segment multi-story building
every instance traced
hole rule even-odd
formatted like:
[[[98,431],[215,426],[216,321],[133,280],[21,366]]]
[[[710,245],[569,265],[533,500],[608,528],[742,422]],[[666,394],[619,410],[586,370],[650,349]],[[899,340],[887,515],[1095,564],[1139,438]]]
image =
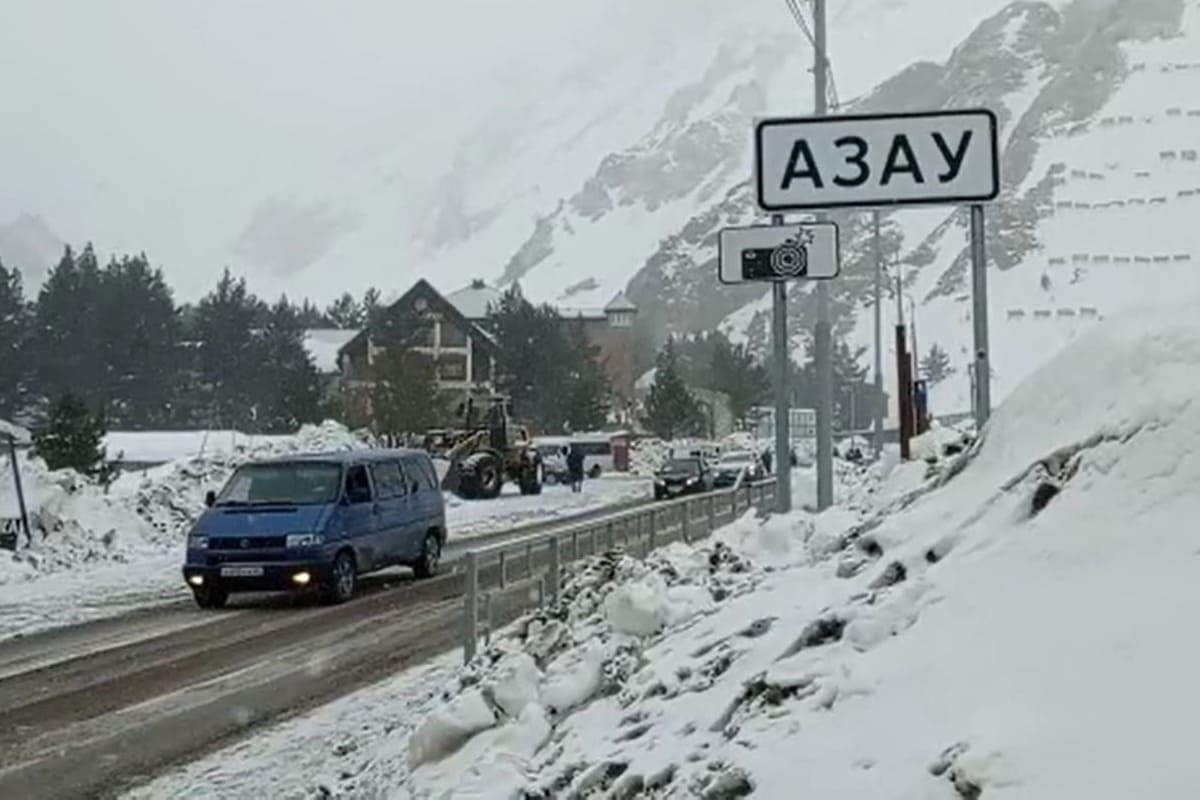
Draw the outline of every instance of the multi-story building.
[[[438,388],[452,405],[472,395],[478,398],[494,392],[498,345],[486,328],[489,309],[501,300],[501,292],[479,280],[443,297],[428,281],[422,279],[386,309],[382,314],[427,321],[414,348],[433,357],[437,365]],[[635,369],[633,331],[637,308],[620,292],[603,309],[560,307],[558,311],[564,320],[580,323],[588,339],[598,348],[608,376],[615,406],[623,407],[634,398]],[[341,385],[349,389],[368,381],[372,363],[384,345],[368,330],[347,333],[348,340],[336,352]]]
[[[417,320],[421,323],[406,342],[413,350],[433,357],[437,372],[437,387],[449,402],[461,402],[465,397],[491,394],[494,390],[497,348],[494,338],[478,324],[466,318],[455,305],[435,290],[426,280],[421,279],[382,313],[385,321],[389,316]],[[342,385],[347,388],[370,381],[371,366],[386,346],[369,328],[356,333],[338,350],[338,363]]]

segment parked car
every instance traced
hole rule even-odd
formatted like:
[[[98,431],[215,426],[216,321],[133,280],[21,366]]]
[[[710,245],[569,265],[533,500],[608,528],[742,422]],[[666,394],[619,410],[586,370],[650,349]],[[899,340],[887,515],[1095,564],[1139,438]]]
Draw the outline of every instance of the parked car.
[[[714,475],[702,458],[671,458],[655,473],[654,482],[655,499],[663,499],[707,492],[713,489]]]
[[[237,469],[219,493],[208,492],[205,500],[208,507],[189,532],[183,574],[201,608],[222,608],[231,593],[245,591],[314,590],[324,603],[341,603],[353,597],[359,575],[395,565],[410,566],[419,579],[435,575],[447,537],[444,501],[430,456],[418,450],[380,450],[298,456],[247,463]]]
[[[734,486],[744,471],[746,475],[745,480],[753,481],[762,479],[764,475],[764,466],[762,460],[754,452],[747,450],[738,450],[725,453],[714,466],[714,488],[725,488]]]

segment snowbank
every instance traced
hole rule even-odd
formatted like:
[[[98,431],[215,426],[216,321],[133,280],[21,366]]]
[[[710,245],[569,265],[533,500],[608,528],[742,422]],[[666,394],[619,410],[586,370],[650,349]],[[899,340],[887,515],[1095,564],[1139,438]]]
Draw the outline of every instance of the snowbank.
[[[1200,354],[1200,326],[1188,313],[1110,320],[1024,383],[997,412],[978,448],[929,464],[902,464],[864,491],[876,513],[797,514],[765,523],[743,518],[697,549],[676,546],[639,565],[623,557],[599,560],[569,583],[563,606],[541,620],[524,620],[464,674],[463,684],[483,683],[517,651],[540,665],[542,692],[558,663],[580,678],[571,712],[549,718],[553,745],[529,750],[545,729],[510,751],[505,772],[475,764],[475,777],[496,777],[497,797],[628,796],[795,797],[797,775],[813,797],[922,798],[1192,796],[1200,774],[1189,750],[1200,730],[1195,714],[1200,651],[1185,634],[1200,613],[1194,526],[1200,508],[1200,403],[1195,400]],[[451,778],[426,766],[415,769],[405,788],[417,797],[443,797]],[[501,715],[478,742],[521,729],[518,717]]]
[[[11,439],[19,445],[27,445],[31,440],[30,433],[26,429],[4,420],[0,418],[0,443],[7,443],[7,439]]]

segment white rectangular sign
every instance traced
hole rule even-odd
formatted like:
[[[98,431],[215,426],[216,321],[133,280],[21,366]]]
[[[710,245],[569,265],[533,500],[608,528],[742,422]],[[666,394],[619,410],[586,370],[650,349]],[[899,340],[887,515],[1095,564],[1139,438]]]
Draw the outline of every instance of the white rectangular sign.
[[[835,278],[840,271],[838,229],[832,221],[775,226],[757,226],[723,229],[719,235],[719,278],[722,283],[731,284],[765,281],[772,282],[779,281]]]
[[[755,129],[755,161],[758,206],[769,212],[896,205],[981,203],[995,199],[1000,191],[997,119],[992,110],[980,109],[881,115],[858,115],[760,120]]]

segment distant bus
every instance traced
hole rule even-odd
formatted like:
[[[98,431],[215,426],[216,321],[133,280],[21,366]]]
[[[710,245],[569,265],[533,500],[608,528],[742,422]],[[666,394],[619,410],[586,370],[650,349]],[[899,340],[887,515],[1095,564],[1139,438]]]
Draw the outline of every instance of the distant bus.
[[[583,451],[585,475],[594,479],[605,472],[628,470],[627,460],[622,454],[627,451],[628,434],[624,432],[586,432],[564,436],[544,436],[535,438],[535,446],[544,454],[551,449],[565,454],[565,449],[574,444]]]

